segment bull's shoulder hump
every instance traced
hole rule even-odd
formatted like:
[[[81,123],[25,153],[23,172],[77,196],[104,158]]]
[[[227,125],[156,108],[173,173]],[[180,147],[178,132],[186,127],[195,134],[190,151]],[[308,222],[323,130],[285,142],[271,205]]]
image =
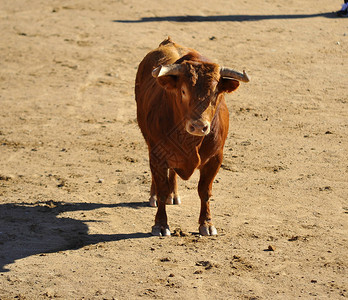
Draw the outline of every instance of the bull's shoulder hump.
[[[171,38],[171,37],[168,36],[168,37],[159,44],[159,47],[162,46],[170,44],[174,44],[174,42]]]
[[[155,52],[160,53],[164,56],[163,57],[167,59],[167,62],[163,63],[161,64],[172,63],[188,54],[189,53],[193,53],[200,54],[195,50],[190,48],[184,47],[176,43],[169,37],[160,44],[158,48],[154,50]]]

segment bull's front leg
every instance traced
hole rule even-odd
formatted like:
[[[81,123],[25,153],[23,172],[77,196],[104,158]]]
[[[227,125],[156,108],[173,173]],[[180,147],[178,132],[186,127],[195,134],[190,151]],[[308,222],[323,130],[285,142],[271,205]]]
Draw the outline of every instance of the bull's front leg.
[[[170,192],[168,177],[168,168],[156,162],[150,157],[150,164],[152,175],[153,183],[156,189],[157,203],[158,206],[157,211],[155,218],[155,224],[152,228],[152,235],[157,236],[169,236],[170,232],[169,227],[167,222],[166,205],[166,200],[168,199]]]
[[[217,231],[215,227],[212,222],[212,219],[210,211],[210,200],[209,200],[212,195],[212,184],[215,177],[221,165],[222,161],[222,153],[214,157],[209,160],[200,170],[200,178],[198,187],[198,191],[201,201],[201,208],[199,220],[199,233],[204,236],[217,235]]]

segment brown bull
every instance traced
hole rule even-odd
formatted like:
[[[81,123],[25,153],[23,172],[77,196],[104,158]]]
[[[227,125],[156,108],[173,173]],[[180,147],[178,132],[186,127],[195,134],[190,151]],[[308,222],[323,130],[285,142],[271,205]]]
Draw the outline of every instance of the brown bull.
[[[135,94],[137,105],[137,117],[138,123],[149,149],[149,156],[152,179],[150,206],[158,206],[152,233],[154,235],[170,235],[166,212],[166,203],[180,204],[180,199],[177,192],[177,174],[184,180],[188,180],[196,169],[200,169],[200,178],[198,186],[198,191],[201,201],[201,208],[199,220],[199,232],[203,235],[216,235],[217,231],[212,222],[209,204],[213,181],[221,165],[223,157],[223,148],[228,133],[229,121],[229,114],[224,97],[224,93],[230,93],[238,88],[240,80],[248,83],[249,79],[245,72],[242,74],[228,68],[223,68],[204,57],[195,50],[180,46],[168,38],[161,43],[158,48],[150,52],[141,62],[138,69],[135,86]]]

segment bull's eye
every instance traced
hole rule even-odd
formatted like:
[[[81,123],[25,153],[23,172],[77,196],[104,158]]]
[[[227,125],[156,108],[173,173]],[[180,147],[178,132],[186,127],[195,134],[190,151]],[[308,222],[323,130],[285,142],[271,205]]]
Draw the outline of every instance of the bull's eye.
[[[185,92],[183,88],[182,91],[181,91],[183,96],[185,96]]]

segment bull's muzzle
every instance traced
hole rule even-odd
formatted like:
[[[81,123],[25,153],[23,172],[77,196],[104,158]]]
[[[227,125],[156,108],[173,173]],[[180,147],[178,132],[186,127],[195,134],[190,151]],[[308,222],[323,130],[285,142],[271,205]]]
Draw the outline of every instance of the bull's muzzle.
[[[186,126],[186,130],[189,134],[197,136],[204,136],[210,133],[210,122],[209,122],[205,120],[197,119],[199,120],[191,120],[187,121]]]

